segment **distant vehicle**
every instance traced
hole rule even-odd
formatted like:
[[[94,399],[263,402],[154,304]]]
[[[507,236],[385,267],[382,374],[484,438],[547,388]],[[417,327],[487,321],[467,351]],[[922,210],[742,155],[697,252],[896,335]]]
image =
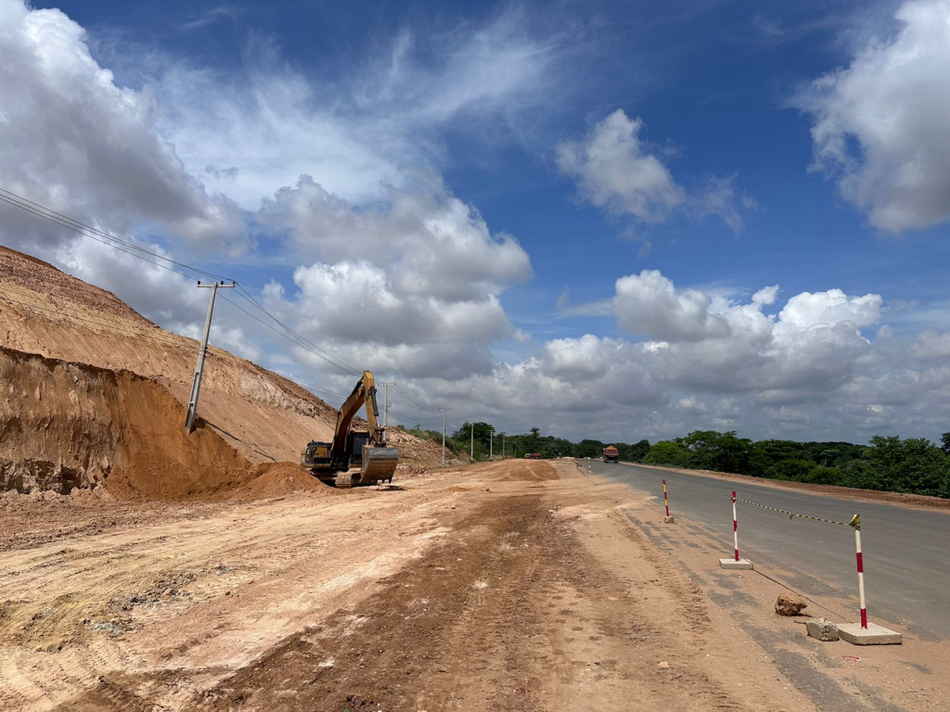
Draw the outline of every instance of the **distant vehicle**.
[[[537,452],[533,453],[526,453],[525,452],[524,459],[539,459],[541,458],[541,454]]]
[[[608,463],[619,463],[619,450],[613,446],[609,446],[603,449],[603,462]]]

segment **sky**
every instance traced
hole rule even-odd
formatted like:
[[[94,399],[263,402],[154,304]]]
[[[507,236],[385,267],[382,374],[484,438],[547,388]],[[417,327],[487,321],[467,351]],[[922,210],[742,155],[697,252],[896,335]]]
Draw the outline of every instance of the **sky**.
[[[0,201],[0,243],[33,254],[114,293],[161,327],[199,337],[209,294],[194,285],[200,269],[242,284],[216,307],[212,342],[304,384],[336,406],[364,368],[396,386],[389,392],[393,421],[438,428],[445,407],[450,431],[471,419],[492,422],[497,430],[632,442],[681,436],[695,429],[736,430],[741,437],[867,441],[874,433],[936,439],[950,424],[950,0],[770,3],[736,0],[641,2],[312,2],[229,3],[0,0],[0,188],[181,264],[139,259],[86,231],[77,233]]]

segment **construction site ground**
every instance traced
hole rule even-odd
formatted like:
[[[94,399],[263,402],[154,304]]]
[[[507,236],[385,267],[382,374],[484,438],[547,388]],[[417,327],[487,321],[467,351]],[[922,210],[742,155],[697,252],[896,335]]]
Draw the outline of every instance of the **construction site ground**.
[[[508,461],[414,474],[391,487],[341,491],[322,486],[266,499],[197,503],[118,502],[88,490],[68,497],[48,493],[0,496],[0,708],[24,710],[425,710],[873,710],[948,709],[948,644],[907,637],[902,647],[858,648],[806,639],[802,620],[777,617],[771,608],[782,585],[742,572],[731,573],[735,596],[710,595],[702,580],[718,576],[718,549],[691,527],[670,527],[661,547],[630,520],[657,515],[657,506],[628,487],[590,479],[572,461],[530,462]]]

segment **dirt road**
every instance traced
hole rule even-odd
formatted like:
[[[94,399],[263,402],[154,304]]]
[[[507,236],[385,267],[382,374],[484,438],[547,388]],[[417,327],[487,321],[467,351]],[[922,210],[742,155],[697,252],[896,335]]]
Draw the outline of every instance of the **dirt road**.
[[[391,489],[339,492],[329,489],[258,502],[191,505],[5,500],[0,574],[0,707],[5,709],[132,710],[495,710],[811,710],[836,708],[821,705],[821,694],[842,690],[855,696],[851,709],[936,709],[949,689],[926,665],[947,660],[945,647],[911,639],[901,648],[864,654],[867,662],[842,664],[839,656],[855,650],[807,641],[799,625],[753,606],[736,611],[728,597],[710,597],[693,533],[685,526],[657,544],[658,531],[634,523],[653,512],[653,505],[623,486],[588,479],[569,461],[527,463],[510,461],[424,475]],[[773,594],[756,583],[736,578],[736,601]],[[796,665],[780,652],[786,646],[799,657]],[[825,658],[832,661],[818,678],[812,675]],[[834,686],[812,690],[816,678]]]

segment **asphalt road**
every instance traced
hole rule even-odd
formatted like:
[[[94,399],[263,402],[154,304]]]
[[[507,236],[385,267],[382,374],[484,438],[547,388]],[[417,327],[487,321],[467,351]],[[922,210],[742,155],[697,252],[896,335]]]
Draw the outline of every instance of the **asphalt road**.
[[[873,621],[882,617],[927,640],[950,639],[950,514],[885,504],[846,500],[827,496],[623,464],[608,464],[591,460],[592,472],[656,496],[658,518],[663,516],[662,479],[667,481],[671,514],[708,526],[722,541],[722,557],[733,556],[731,491],[736,488],[738,497],[781,509],[847,523],[855,513],[860,514],[869,618]],[[782,572],[782,577],[801,593],[841,597],[843,607],[854,605],[849,600],[858,596],[853,529],[846,527],[790,517],[740,502],[738,511],[740,556]]]

